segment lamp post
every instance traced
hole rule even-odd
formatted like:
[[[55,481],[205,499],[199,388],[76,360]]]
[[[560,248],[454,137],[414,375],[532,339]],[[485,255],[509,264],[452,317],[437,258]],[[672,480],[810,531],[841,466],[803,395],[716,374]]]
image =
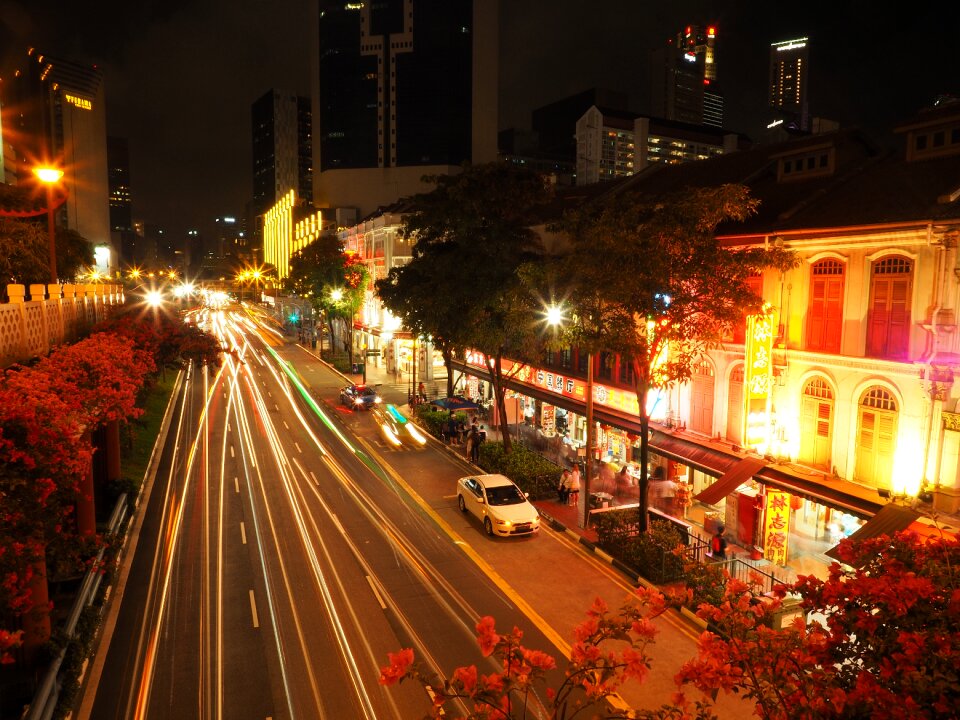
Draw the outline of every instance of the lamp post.
[[[582,505],[583,513],[578,509],[578,523],[580,527],[586,527],[588,514],[587,509],[589,505],[592,463],[595,441],[594,412],[594,379],[593,374],[594,352],[587,352],[587,376],[585,393],[586,431],[586,451],[582,489],[584,501]],[[564,319],[563,309],[554,305],[549,305],[545,310],[547,324],[556,327],[562,326]]]
[[[47,197],[48,233],[50,284],[58,284],[58,275],[56,261],[56,251],[55,218],[53,204],[53,186],[58,183],[64,174],[62,170],[54,167],[45,166],[34,168],[33,172],[38,179],[45,184]]]

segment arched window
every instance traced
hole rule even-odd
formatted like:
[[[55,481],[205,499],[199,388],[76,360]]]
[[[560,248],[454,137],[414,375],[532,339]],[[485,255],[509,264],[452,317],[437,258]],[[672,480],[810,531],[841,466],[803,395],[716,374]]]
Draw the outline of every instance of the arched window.
[[[833,390],[823,378],[813,378],[804,386],[801,411],[801,439],[799,461],[804,464],[823,469],[829,469],[831,465],[832,441],[832,424],[834,405]]]
[[[888,391],[881,387],[875,386],[867,390],[862,397],[858,409],[857,452],[855,480],[866,484],[889,489],[891,485],[892,472],[898,416],[896,400]]]
[[[874,262],[872,269],[866,347],[866,356],[893,359],[905,359],[909,355],[910,309],[913,263],[910,259],[900,256],[890,256]]]
[[[836,354],[840,352],[843,317],[844,263],[836,259],[824,259],[813,264],[811,268],[811,285],[807,316],[807,350]]]

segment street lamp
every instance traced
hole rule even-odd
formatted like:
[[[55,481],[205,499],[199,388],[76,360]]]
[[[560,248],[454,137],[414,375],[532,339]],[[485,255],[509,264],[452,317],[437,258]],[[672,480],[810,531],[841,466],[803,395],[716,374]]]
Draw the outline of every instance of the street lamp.
[[[55,217],[53,203],[53,188],[61,179],[63,175],[63,170],[48,166],[35,167],[33,172],[40,181],[45,184],[47,197],[48,231],[49,257],[50,284],[58,284],[56,257]]]
[[[585,407],[586,417],[586,455],[583,482],[584,512],[582,516],[578,511],[578,525],[585,528],[590,496],[591,472],[595,441],[594,414],[594,380],[593,376],[594,354],[591,350],[588,354]],[[545,317],[547,324],[556,327],[562,327],[565,320],[565,315],[562,307],[551,305],[545,309]]]

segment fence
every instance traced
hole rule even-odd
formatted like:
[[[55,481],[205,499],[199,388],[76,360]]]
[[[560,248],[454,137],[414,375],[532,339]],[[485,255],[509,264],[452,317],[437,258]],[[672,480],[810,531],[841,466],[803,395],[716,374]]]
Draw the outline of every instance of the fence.
[[[101,284],[29,285],[29,295],[26,286],[18,284],[6,285],[7,303],[0,303],[0,368],[48,354],[53,347],[80,339],[92,325],[106,318],[108,308],[124,303],[123,287],[119,285]]]

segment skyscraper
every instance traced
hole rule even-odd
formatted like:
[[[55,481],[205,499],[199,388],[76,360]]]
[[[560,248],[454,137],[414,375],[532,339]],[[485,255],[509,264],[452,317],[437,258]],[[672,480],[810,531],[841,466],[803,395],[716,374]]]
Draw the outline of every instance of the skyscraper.
[[[665,119],[700,125],[723,126],[723,96],[717,83],[716,27],[688,25],[665,45],[655,50],[653,59],[652,100],[653,113]]]
[[[316,201],[321,207],[358,206],[362,215],[405,196],[428,188],[421,182],[422,175],[455,172],[465,160],[479,162],[496,159],[497,103],[497,0],[383,0],[375,4],[321,0],[314,62],[318,73],[314,96]]]
[[[112,137],[107,138],[108,187],[109,191],[109,211],[111,232],[133,231],[128,143],[126,138]]]
[[[769,105],[777,114],[776,120],[782,120],[789,130],[809,131],[810,127],[808,105],[809,49],[809,38],[804,37],[771,44],[769,83]]]
[[[291,189],[296,192],[297,197],[308,201],[312,200],[312,131],[311,104],[310,99],[272,88],[251,105],[253,177],[253,198],[257,213],[262,214]]]

